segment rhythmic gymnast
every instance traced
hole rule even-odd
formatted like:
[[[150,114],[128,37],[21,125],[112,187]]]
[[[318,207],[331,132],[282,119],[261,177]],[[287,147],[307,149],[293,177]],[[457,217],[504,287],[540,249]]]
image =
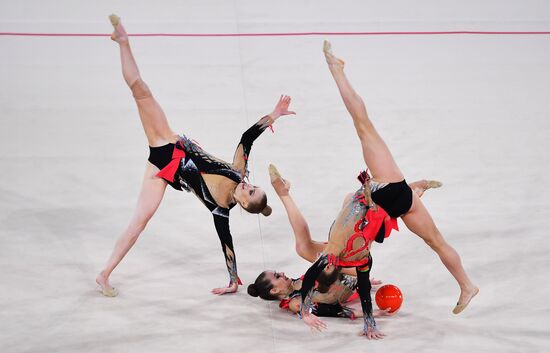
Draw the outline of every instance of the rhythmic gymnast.
[[[333,55],[328,41],[324,42],[324,53],[329,69],[335,81],[345,105],[353,120],[356,131],[361,143],[364,160],[372,175],[372,180],[366,171],[358,177],[363,185],[344,206],[338,215],[329,232],[329,241],[320,256],[304,275],[301,291],[301,302],[300,313],[304,322],[313,329],[320,330],[326,328],[326,324],[317,317],[311,314],[315,280],[323,271],[329,274],[343,267],[355,267],[357,271],[358,289],[363,312],[364,326],[362,334],[369,339],[381,339],[385,335],[377,329],[372,313],[369,274],[373,264],[369,248],[373,240],[380,242],[389,235],[392,229],[397,229],[397,217],[401,217],[407,228],[420,237],[437,253],[443,263],[459,284],[461,291],[458,302],[452,312],[457,314],[463,311],[479,290],[470,280],[463,267],[459,255],[445,240],[418,196],[410,189],[387,146],[376,130],[369,118],[363,100],[353,89],[344,72],[344,62]]]
[[[348,302],[354,299],[357,287],[357,278],[353,276],[333,271],[334,276],[326,276],[323,278],[317,277],[318,286],[313,290],[312,299],[312,309],[311,313],[319,317],[337,317],[353,319],[363,316],[363,312],[344,305]],[[279,307],[282,309],[286,309],[296,314],[300,313],[301,293],[303,278],[292,279],[287,277],[284,272],[268,271],[264,271],[258,277],[255,283],[248,285],[248,291],[249,295],[267,300],[280,300]],[[376,310],[372,313],[374,317],[389,315],[390,307],[386,311]],[[382,283],[376,280],[372,280],[371,284],[376,285]]]
[[[236,260],[229,225],[229,212],[237,203],[248,212],[268,216],[271,212],[265,192],[260,188],[246,182],[248,157],[254,140],[280,117],[295,113],[288,110],[291,99],[287,96],[281,96],[272,113],[263,117],[243,134],[234,155],[233,163],[228,163],[214,157],[206,152],[192,140],[184,135],[177,136],[170,127],[162,109],[141,77],[130,47],[128,36],[117,15],[111,15],[110,19],[114,29],[111,39],[119,44],[123,77],[133,93],[148,142],[150,151],[142,186],[135,211],[127,228],[118,239],[107,263],[96,279],[101,288],[102,294],[109,296],[116,296],[118,291],[109,284],[109,276],[134,244],[161,203],[167,184],[175,189],[193,192],[212,214],[215,228],[220,240],[230,280],[228,287],[212,289],[212,293],[220,295],[237,291],[239,282]]]
[[[351,268],[340,271],[333,271],[330,276],[317,277],[318,286],[314,290],[312,297],[312,313],[317,316],[333,317],[358,318],[363,316],[363,312],[346,306],[345,303],[355,296],[357,287],[356,269]],[[275,166],[270,164],[269,171],[272,185],[284,206],[295,237],[295,246],[297,254],[306,260],[312,263],[319,257],[327,243],[312,240],[307,222],[290,194],[291,183],[287,180],[283,179]],[[287,309],[294,313],[300,312],[302,278],[294,279],[288,278],[285,273],[267,270],[261,273],[254,282],[247,287],[249,295],[267,300],[280,300],[279,306],[283,309]],[[410,186],[420,198],[427,189],[441,187],[441,183],[434,180],[420,180],[410,184]],[[378,309],[373,312],[373,317],[388,316],[391,308],[384,311]],[[353,195],[351,192],[344,201],[344,205],[348,203]],[[371,279],[371,284],[377,286],[383,282]]]

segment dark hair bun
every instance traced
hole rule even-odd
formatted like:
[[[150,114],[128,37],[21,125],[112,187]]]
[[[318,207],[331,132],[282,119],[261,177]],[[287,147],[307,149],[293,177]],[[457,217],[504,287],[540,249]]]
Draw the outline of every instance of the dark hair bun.
[[[272,208],[270,206],[266,205],[266,207],[261,211],[262,215],[266,216],[266,217],[270,215],[271,215],[272,211]]]
[[[255,284],[251,284],[247,287],[247,291],[249,295],[254,297],[258,297],[258,292],[256,287]]]

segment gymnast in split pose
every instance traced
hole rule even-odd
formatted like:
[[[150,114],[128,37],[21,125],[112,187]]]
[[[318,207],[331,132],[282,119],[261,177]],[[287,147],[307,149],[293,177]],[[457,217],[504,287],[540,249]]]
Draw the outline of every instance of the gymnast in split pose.
[[[363,100],[353,89],[344,72],[344,62],[332,54],[329,42],[325,41],[324,50],[326,61],[348,111],[351,116],[362,147],[363,157],[372,177],[365,171],[358,176],[362,186],[348,201],[337,216],[329,232],[329,241],[314,264],[305,273],[301,288],[301,300],[300,313],[304,322],[313,329],[324,329],[327,325],[312,313],[312,297],[316,278],[323,272],[327,275],[344,267],[355,267],[357,271],[357,285],[363,311],[364,327],[362,333],[369,339],[381,339],[385,335],[377,328],[372,312],[369,275],[372,265],[370,246],[373,241],[382,242],[393,229],[397,229],[397,218],[401,217],[407,228],[420,237],[437,253],[443,263],[459,284],[461,292],[453,313],[457,314],[463,311],[479,290],[470,280],[463,267],[459,255],[445,240],[420,199],[407,184],[391,153],[369,118]]]
[[[193,192],[212,214],[214,225],[220,240],[229,276],[229,286],[211,290],[215,295],[236,292],[240,281],[238,276],[236,260],[229,225],[229,212],[237,203],[248,212],[268,216],[271,212],[265,192],[261,189],[246,182],[248,157],[254,140],[280,117],[295,113],[288,110],[291,99],[287,96],[282,96],[271,113],[263,117],[243,134],[234,155],[233,163],[227,163],[209,154],[185,135],[178,135],[173,132],[162,109],[141,77],[130,47],[128,36],[117,15],[111,15],[110,19],[114,29],[111,39],[119,43],[123,77],[133,93],[148,142],[150,151],[142,186],[135,211],[128,226],[116,242],[112,253],[105,266],[96,279],[104,296],[116,296],[118,292],[108,283],[111,273],[132,247],[161,203],[167,184],[175,189]]]
[[[356,297],[357,282],[356,271],[353,267],[339,271],[332,271],[328,277],[323,271],[317,279],[318,284],[315,288],[312,295],[312,313],[317,316],[334,317],[341,317],[353,319],[363,317],[363,312],[345,305]],[[324,249],[327,243],[312,240],[308,224],[291,195],[290,190],[291,185],[289,181],[282,178],[275,165],[269,165],[269,172],[272,185],[284,206],[295,238],[295,247],[297,254],[309,262],[314,263]],[[294,313],[300,312],[302,278],[292,279],[287,277],[284,272],[280,272],[267,270],[261,273],[254,282],[247,287],[249,295],[267,300],[279,300],[280,309],[287,309]],[[434,180],[420,180],[410,184],[411,188],[420,198],[427,189],[441,187],[441,183]],[[387,316],[391,308],[384,311],[376,309],[373,313],[373,317]],[[383,282],[374,279],[370,279],[373,286],[379,285]],[[348,203],[353,195],[351,192],[344,201],[344,206]]]

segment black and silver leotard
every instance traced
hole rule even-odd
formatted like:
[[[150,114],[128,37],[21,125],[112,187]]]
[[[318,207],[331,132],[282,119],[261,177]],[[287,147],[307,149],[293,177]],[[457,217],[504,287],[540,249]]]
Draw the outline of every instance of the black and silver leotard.
[[[260,136],[272,120],[269,116],[265,116],[243,133],[237,149],[242,148],[242,155],[236,153],[233,165],[216,158],[205,151],[196,143],[184,135],[180,137],[177,143],[158,147],[150,147],[150,155],[148,160],[162,171],[174,158],[174,150],[178,149],[184,152],[184,156],[180,159],[172,181],[165,179],[173,188],[194,193],[209,210],[212,214],[216,231],[220,240],[230,278],[230,283],[238,283],[237,267],[232,239],[229,226],[229,210],[235,206],[234,202],[226,208],[218,205],[209,190],[202,174],[216,174],[230,179],[238,184],[246,177],[247,164],[248,158],[252,145],[256,138]],[[240,164],[241,170],[235,168],[235,164]]]
[[[355,319],[355,316],[353,310],[343,305],[337,300],[333,300],[329,302],[313,301],[310,309],[313,314],[320,317],[337,317]],[[346,275],[340,275],[338,280],[340,286],[348,288],[352,292],[357,289],[357,282],[356,278]],[[301,290],[299,289],[290,293],[286,298],[281,300],[278,306],[283,309],[288,309],[291,301],[295,298],[301,298]],[[311,297],[315,297],[319,293],[315,288]],[[293,279],[294,283],[302,279]]]

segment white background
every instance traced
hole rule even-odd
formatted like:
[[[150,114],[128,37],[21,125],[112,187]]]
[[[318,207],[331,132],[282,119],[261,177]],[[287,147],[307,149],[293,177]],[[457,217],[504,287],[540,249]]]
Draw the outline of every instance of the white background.
[[[228,282],[225,266],[209,212],[192,195],[168,189],[163,203],[131,253],[113,273],[112,282],[121,292],[116,299],[101,297],[93,280],[108,257],[116,239],[128,223],[139,189],[148,151],[132,96],[122,79],[117,46],[106,37],[0,37],[0,351],[5,352],[444,352],[544,352],[550,346],[549,262],[549,148],[550,36],[407,36],[330,36],[336,54],[344,57],[350,81],[365,100],[370,115],[409,181],[424,178],[443,180],[444,188],[427,192],[424,199],[443,234],[462,256],[463,264],[481,292],[461,316],[450,314],[460,289],[430,248],[401,224],[401,231],[373,249],[375,277],[400,286],[406,299],[398,315],[377,322],[388,337],[373,343],[356,335],[362,328],[361,320],[327,319],[329,331],[313,335],[299,320],[270,303],[247,296],[244,285],[237,294],[215,298],[209,291]],[[354,177],[365,166],[353,127],[327,69],[321,52],[323,36],[226,38],[136,37],[130,40],[143,77],[164,109],[174,129],[199,141],[208,152],[230,161],[241,133],[263,115],[269,113],[281,93],[291,94],[297,115],[277,121],[274,135],[267,131],[254,145],[251,164],[253,182],[266,188],[274,213],[267,219],[233,209],[231,223],[240,275],[247,285],[264,269],[275,269],[297,277],[309,266],[294,253],[293,237],[282,207],[269,185],[267,165],[274,162],[293,185],[293,194],[309,222],[313,237],[323,241],[345,195],[359,186]],[[449,30],[522,31],[550,30],[550,5],[544,1],[197,1],[49,1],[0,2],[0,32],[111,33],[107,15],[118,12],[130,33],[237,33],[331,31],[445,31]]]

